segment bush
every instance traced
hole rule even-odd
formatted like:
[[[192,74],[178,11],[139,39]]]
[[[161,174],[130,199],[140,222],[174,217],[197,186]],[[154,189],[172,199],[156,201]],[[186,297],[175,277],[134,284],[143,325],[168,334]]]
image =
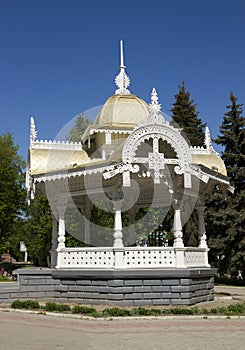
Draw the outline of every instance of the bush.
[[[122,309],[115,307],[114,308],[110,308],[104,309],[102,313],[104,317],[105,316],[117,316],[115,317],[122,316],[130,316],[130,311],[128,310]]]
[[[144,316],[151,315],[151,310],[141,307],[137,307],[139,308],[135,308],[131,310],[131,315],[137,315]]]
[[[152,309],[150,310],[151,314],[151,315],[156,316],[161,315],[161,310],[159,309]]]
[[[241,304],[239,304],[229,305],[227,308],[228,311],[233,313],[235,314],[239,313],[237,314],[245,313],[245,303]]]
[[[228,285],[241,286],[245,286],[245,281],[242,279],[236,279],[232,278],[224,277],[215,276],[214,279],[215,284],[223,284]]]
[[[47,302],[45,305],[45,310],[49,312],[57,311],[62,312],[71,311],[71,307],[70,306],[66,304],[62,304],[50,302]]]
[[[72,313],[75,314],[84,314],[89,315],[87,314],[93,315],[97,314],[97,312],[95,308],[83,306],[82,306],[77,305],[72,308]]]
[[[23,301],[17,300],[15,301],[11,304],[12,309],[13,308],[18,309],[40,309],[40,306],[38,302],[36,301],[31,300]]]
[[[184,314],[193,315],[193,313],[192,309],[188,309],[176,307],[177,308],[172,308],[170,309],[170,313],[175,314]]]

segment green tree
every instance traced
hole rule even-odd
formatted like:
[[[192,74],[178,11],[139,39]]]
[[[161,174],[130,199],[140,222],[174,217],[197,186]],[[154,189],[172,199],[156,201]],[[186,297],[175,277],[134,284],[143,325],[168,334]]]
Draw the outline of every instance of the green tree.
[[[198,117],[199,113],[196,109],[196,105],[192,99],[191,100],[190,94],[185,88],[184,82],[183,81],[181,86],[180,84],[178,93],[174,95],[175,100],[172,106],[173,106],[171,110],[172,114],[173,125],[175,125],[183,130],[182,135],[185,136],[192,146],[203,146],[205,134],[204,129],[206,124]],[[191,245],[195,246],[197,243],[198,229],[197,231],[198,224],[197,220],[197,216],[194,211],[183,228],[183,237],[185,245]],[[171,217],[172,221],[173,219],[172,215]],[[170,218],[168,216],[168,221]]]
[[[178,126],[183,129],[184,133],[190,142],[192,146],[203,146],[204,142],[204,129],[205,125],[202,121],[198,116],[199,112],[196,111],[196,104],[193,104],[193,100],[190,99],[190,93],[186,91],[185,86],[183,81],[181,86],[179,86],[179,90],[177,94],[175,94],[175,100],[173,104],[171,109],[173,122]]]
[[[218,144],[222,145],[224,149],[221,156],[225,163],[227,170],[227,174],[230,179],[231,186],[234,186],[234,193],[228,192],[225,199],[222,195],[222,190],[217,186],[208,202],[207,223],[207,231],[209,239],[209,245],[211,249],[211,253],[217,257],[219,261],[219,270],[221,274],[228,273],[233,277],[237,277],[239,269],[245,280],[245,120],[243,116],[242,104],[237,103],[237,99],[231,91],[230,96],[231,104],[227,106],[228,111],[224,115],[223,121],[220,127],[220,134],[215,141]]]
[[[39,266],[50,266],[50,256],[49,252],[51,248],[52,230],[52,215],[50,207],[46,198],[42,196],[36,196],[31,202],[27,209],[27,218],[24,223],[23,234],[21,238],[25,241],[28,253],[34,265]]]
[[[24,177],[25,177],[24,171],[25,163],[18,153],[18,146],[15,145],[12,134],[8,133],[4,135],[0,135],[0,158],[1,162],[0,171],[0,253],[10,249],[10,239],[15,221],[22,213],[25,203]]]
[[[67,136],[67,140],[74,142],[81,142],[81,137],[88,125],[92,123],[90,121],[87,117],[86,119],[83,113],[81,114],[79,114],[76,119],[73,128],[72,128]]]

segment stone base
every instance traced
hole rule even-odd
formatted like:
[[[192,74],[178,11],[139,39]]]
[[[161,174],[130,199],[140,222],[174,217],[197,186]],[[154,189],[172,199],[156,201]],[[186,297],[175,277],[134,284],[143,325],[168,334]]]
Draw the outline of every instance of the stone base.
[[[19,285],[14,287],[6,286],[7,288],[0,287],[0,302],[10,302],[17,299],[23,300],[32,299],[47,301],[82,304],[98,304],[124,306],[163,305],[193,305],[200,302],[206,301],[210,301],[214,299],[214,276],[217,270],[209,268],[200,269],[196,268],[190,269],[174,269],[136,270],[69,270],[39,269],[22,269],[18,270],[19,279]]]

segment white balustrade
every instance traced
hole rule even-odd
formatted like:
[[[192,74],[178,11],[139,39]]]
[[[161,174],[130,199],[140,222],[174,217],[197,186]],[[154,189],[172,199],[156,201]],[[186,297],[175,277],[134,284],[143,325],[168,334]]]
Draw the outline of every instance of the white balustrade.
[[[140,248],[138,247],[136,248],[125,248],[124,262],[125,268],[158,268],[175,267],[175,257],[174,248],[170,247],[144,247]]]
[[[72,268],[70,269],[77,268],[112,268],[114,265],[114,254],[112,248],[67,248],[57,253],[60,255],[59,266],[56,268]]]
[[[184,257],[185,255],[185,264],[187,268],[192,267],[209,267],[207,256],[208,252],[208,249],[202,248],[191,247],[187,247],[186,249],[185,247]]]
[[[112,247],[89,247],[84,248],[64,248],[57,251],[58,257],[58,261],[57,268],[75,269],[82,268],[100,268],[104,269],[109,268],[109,269],[120,268],[126,269],[161,268],[178,268],[176,257],[178,248],[172,247],[124,247],[119,249]],[[184,255],[184,263],[186,268],[199,267],[209,267],[207,256],[208,250],[200,247],[183,247]]]

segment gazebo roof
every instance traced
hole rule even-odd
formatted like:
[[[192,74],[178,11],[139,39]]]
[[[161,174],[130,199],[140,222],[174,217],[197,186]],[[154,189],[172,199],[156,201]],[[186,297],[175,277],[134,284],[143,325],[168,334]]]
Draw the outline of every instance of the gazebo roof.
[[[117,126],[117,125],[134,128],[137,125],[145,121],[149,115],[150,109],[146,102],[140,98],[135,95],[131,94],[115,94],[110,97],[105,103],[96,118],[94,124],[102,126]]]
[[[160,142],[166,143],[163,149],[153,150],[153,158],[144,157],[143,162],[159,162],[160,169],[164,169],[164,164],[175,164],[177,169],[181,164],[181,173],[197,174],[196,167],[210,170],[213,177],[214,173],[218,181],[229,183],[225,166],[223,161],[212,147],[210,134],[207,127],[205,134],[205,143],[203,147],[192,147],[186,141],[180,130],[166,121],[161,110],[161,106],[158,102],[158,97],[155,89],[152,90],[151,101],[149,105],[139,97],[127,91],[130,81],[126,74],[122,54],[120,69],[115,81],[118,88],[113,95],[109,97],[98,114],[93,124],[89,125],[81,137],[82,142],[40,141],[36,139],[37,134],[33,118],[31,118],[30,144],[27,177],[27,183],[31,181],[38,182],[65,177],[84,175],[92,171],[94,173],[116,169],[118,163],[132,163],[137,164],[137,159],[132,156],[128,158],[123,156],[125,145],[130,154],[131,144],[135,146],[134,153],[141,142],[149,142],[155,138]],[[171,146],[174,151],[179,150],[174,158],[167,144]],[[90,149],[90,137],[94,138],[93,150]],[[116,134],[122,134],[121,140]],[[146,138],[141,137],[146,133]],[[185,182],[189,181],[186,176]],[[105,134],[102,138],[100,134]],[[137,142],[137,138],[142,141]],[[84,149],[82,143],[86,145]],[[185,157],[185,161],[180,159]],[[206,178],[204,174],[201,178]]]

